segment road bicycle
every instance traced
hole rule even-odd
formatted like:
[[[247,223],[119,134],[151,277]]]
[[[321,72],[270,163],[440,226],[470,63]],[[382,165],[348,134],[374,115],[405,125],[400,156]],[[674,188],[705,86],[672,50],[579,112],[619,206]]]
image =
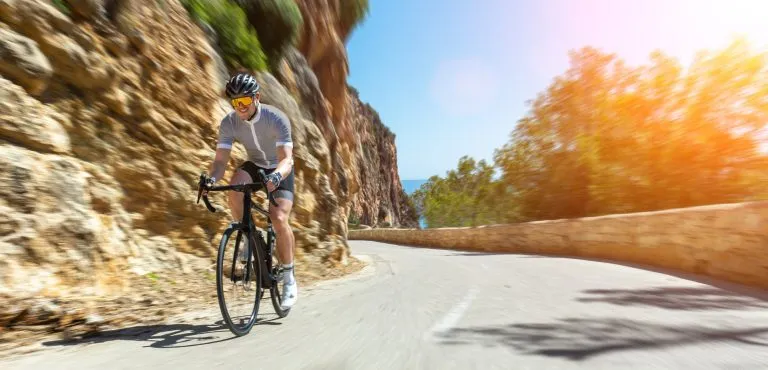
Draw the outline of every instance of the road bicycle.
[[[266,193],[270,203],[277,206],[272,193],[266,186],[266,176],[264,170],[259,170],[260,182],[221,186],[210,186],[206,184],[207,177],[204,173],[200,175],[197,200],[198,205],[201,197],[210,212],[215,213],[216,209],[210,204],[207,194],[202,194],[204,189],[209,192],[218,191],[236,191],[244,193],[243,215],[241,221],[234,221],[223,231],[219,245],[216,268],[217,295],[220,309],[224,320],[231,332],[237,336],[248,334],[255,323],[265,290],[269,289],[273,308],[280,318],[286,317],[291,310],[281,308],[281,296],[278,282],[281,271],[275,257],[276,238],[269,212],[251,199],[252,193],[263,189]],[[233,293],[236,289],[241,289],[247,294],[253,294],[253,300],[248,299],[250,312],[243,316],[233,315],[228,308],[224,284],[231,281]],[[254,225],[251,209],[255,210],[267,219],[266,235]],[[228,243],[235,232],[237,232],[231,258],[226,257]],[[249,242],[241,243],[243,233]],[[243,245],[247,246],[245,253],[241,253],[240,249]]]

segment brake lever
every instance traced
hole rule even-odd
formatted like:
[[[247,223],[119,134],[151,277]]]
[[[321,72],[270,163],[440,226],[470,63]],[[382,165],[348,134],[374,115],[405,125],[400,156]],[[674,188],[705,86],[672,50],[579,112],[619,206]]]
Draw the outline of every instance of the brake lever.
[[[199,203],[202,193],[205,180],[205,176],[206,175],[202,174],[200,175],[200,179],[198,183],[198,191],[196,204],[200,204]]]
[[[216,211],[216,210],[211,204],[208,199],[207,194],[203,196],[203,199],[206,206],[210,212],[215,213]]]
[[[216,210],[209,202],[207,194],[203,195],[202,194],[203,190],[205,186],[205,174],[201,174],[200,176],[200,180],[198,184],[198,189],[197,202],[195,203],[199,204],[200,199],[202,195],[202,197],[207,208],[210,212],[214,213],[217,211]]]

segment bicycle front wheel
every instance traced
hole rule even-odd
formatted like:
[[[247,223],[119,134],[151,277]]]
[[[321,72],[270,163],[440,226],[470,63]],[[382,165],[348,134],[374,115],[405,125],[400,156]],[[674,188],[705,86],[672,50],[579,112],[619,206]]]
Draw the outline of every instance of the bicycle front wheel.
[[[252,242],[246,243],[244,242],[251,239],[248,231],[238,229],[234,226],[230,226],[223,234],[219,247],[217,261],[217,293],[219,304],[223,319],[231,332],[237,336],[241,336],[249,333],[257,318],[262,290],[261,265],[252,261],[258,261],[259,252]]]

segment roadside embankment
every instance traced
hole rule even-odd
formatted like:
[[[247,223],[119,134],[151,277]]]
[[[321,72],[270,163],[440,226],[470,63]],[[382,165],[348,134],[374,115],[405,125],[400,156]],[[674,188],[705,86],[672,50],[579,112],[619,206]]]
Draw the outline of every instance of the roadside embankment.
[[[768,288],[768,201],[725,204],[659,211],[605,216],[462,228],[419,229],[383,229],[349,230],[348,240],[372,240],[406,245],[465,250],[552,255],[592,258],[644,264],[704,275],[739,283]]]

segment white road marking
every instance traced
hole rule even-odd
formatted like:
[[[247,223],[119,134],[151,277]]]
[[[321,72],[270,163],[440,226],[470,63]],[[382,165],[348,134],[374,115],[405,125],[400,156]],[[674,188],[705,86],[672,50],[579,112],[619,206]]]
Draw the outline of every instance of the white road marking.
[[[462,300],[438,322],[437,322],[425,336],[428,337],[448,332],[455,326],[462,317],[470,305],[477,295],[477,290],[474,288],[468,291],[468,292]]]

